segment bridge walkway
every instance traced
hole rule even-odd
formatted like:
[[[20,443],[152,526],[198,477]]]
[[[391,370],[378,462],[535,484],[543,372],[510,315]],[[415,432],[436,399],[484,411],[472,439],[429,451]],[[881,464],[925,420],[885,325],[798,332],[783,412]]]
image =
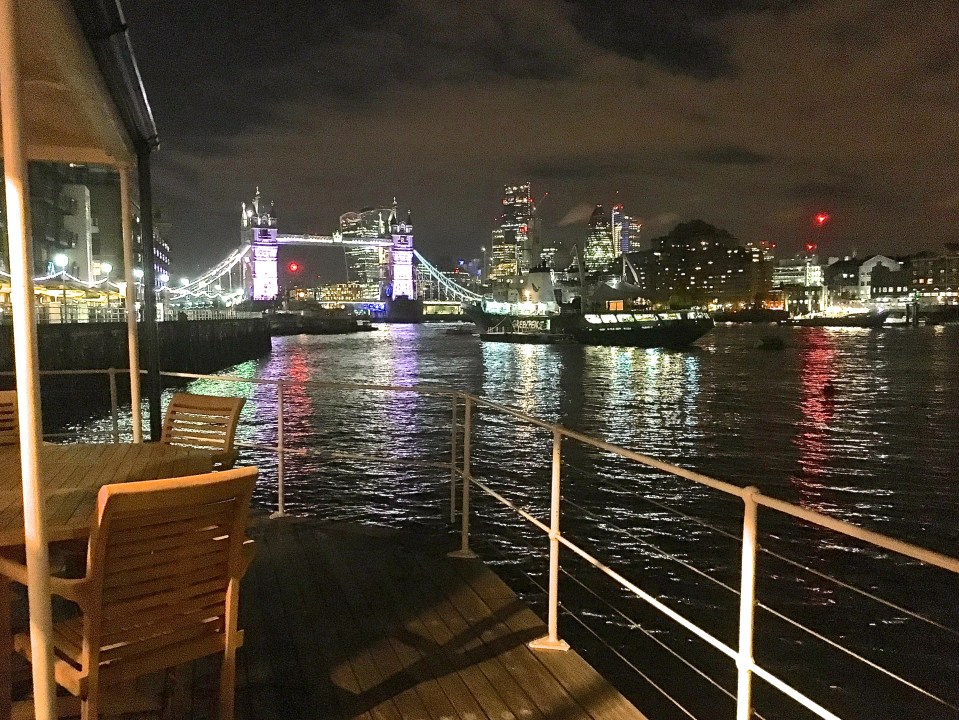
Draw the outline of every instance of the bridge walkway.
[[[240,661],[237,694],[237,720],[354,719],[383,720],[644,720],[643,716],[575,652],[533,653],[524,643],[545,634],[545,625],[479,560],[449,560],[442,549],[397,532],[293,518],[255,523],[250,532],[257,542],[257,555],[241,590],[241,621],[247,635]],[[194,668],[190,690],[174,694],[173,717],[207,718],[216,686],[216,672]]]

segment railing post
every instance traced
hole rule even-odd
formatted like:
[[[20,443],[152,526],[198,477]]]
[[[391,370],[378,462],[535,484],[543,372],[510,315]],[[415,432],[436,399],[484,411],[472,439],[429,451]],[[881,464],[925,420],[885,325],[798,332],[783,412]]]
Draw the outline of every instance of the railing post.
[[[456,466],[457,458],[457,441],[458,435],[457,431],[458,413],[458,394],[453,392],[452,411],[451,446],[451,455],[450,466],[451,470],[450,481],[450,523],[455,522],[456,508],[456,482],[457,470]]]
[[[747,487],[743,496],[744,508],[741,573],[739,643],[738,654],[736,662],[738,678],[737,685],[737,703],[736,720],[749,720],[752,714],[751,699],[751,687],[752,673],[755,594],[758,505],[753,497],[760,492],[757,487]]]
[[[285,454],[283,429],[284,421],[284,401],[283,396],[284,382],[280,379],[277,383],[277,441],[278,463],[278,507],[277,511],[271,514],[270,518],[279,518],[287,515],[285,508]]]
[[[559,573],[561,482],[562,443],[563,438],[561,430],[553,430],[550,526],[548,621],[548,632],[547,636],[531,641],[529,647],[536,650],[556,650],[565,651],[569,649],[569,645],[558,637]]]
[[[462,473],[461,530],[461,549],[448,553],[450,557],[471,559],[478,557],[469,547],[469,520],[471,473],[470,469],[471,453],[472,397],[468,394],[464,394],[463,458]]]
[[[120,441],[118,411],[118,398],[116,378],[116,370],[112,366],[108,371],[111,406],[112,429],[113,441],[117,445]]]

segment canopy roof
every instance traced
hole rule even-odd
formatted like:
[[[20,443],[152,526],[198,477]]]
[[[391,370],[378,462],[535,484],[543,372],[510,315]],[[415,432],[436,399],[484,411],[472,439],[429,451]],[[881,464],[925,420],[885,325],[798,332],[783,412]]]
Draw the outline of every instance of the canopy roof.
[[[23,123],[26,159],[133,166],[137,153],[156,147],[156,129],[126,32],[122,13],[114,0],[19,0]]]

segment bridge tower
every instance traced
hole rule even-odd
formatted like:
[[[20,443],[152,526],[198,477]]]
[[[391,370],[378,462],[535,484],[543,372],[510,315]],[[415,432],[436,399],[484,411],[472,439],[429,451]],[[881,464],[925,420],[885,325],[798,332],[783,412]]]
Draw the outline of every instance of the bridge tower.
[[[400,221],[398,216],[396,199],[394,198],[392,211],[389,224],[392,243],[390,254],[389,272],[390,282],[390,299],[394,300],[404,297],[410,300],[416,300],[413,263],[413,235],[411,213],[407,212],[406,221]]]
[[[279,293],[278,284],[277,259],[278,248],[277,241],[277,219],[273,212],[273,202],[268,207],[262,206],[259,188],[257,186],[255,195],[250,205],[242,203],[241,243],[251,246],[251,251],[244,264],[244,283],[248,289],[250,300],[274,300]]]

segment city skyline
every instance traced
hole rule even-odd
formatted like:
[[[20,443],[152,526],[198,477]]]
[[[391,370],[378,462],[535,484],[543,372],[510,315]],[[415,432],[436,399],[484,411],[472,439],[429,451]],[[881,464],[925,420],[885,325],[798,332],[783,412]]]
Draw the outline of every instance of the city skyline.
[[[290,231],[331,231],[344,210],[385,202],[397,191],[416,212],[418,238],[431,253],[461,254],[487,243],[501,184],[520,177],[551,193],[542,210],[545,231],[561,242],[574,236],[577,210],[617,196],[654,236],[681,220],[704,218],[742,237],[801,248],[811,215],[822,210],[832,214],[831,239],[838,255],[868,242],[884,253],[907,252],[953,239],[959,206],[952,175],[958,150],[949,130],[958,120],[950,98],[958,78],[948,35],[937,29],[959,25],[959,7],[923,2],[920,8],[837,2],[704,4],[689,2],[624,5],[612,2],[509,4],[486,1],[451,8],[411,3],[291,3],[265,17],[253,3],[239,2],[224,8],[167,2],[131,2],[126,8],[146,85],[156,108],[162,146],[155,163],[158,200],[169,208],[175,225],[174,262],[207,265],[228,251],[235,236],[234,202],[256,181],[275,199]],[[170,37],[177,37],[182,51],[169,58]]]

